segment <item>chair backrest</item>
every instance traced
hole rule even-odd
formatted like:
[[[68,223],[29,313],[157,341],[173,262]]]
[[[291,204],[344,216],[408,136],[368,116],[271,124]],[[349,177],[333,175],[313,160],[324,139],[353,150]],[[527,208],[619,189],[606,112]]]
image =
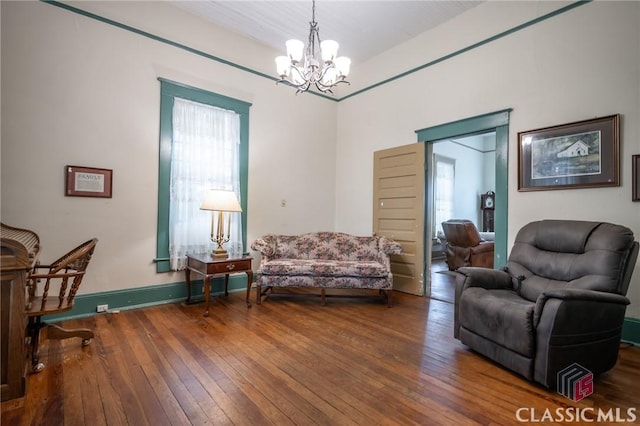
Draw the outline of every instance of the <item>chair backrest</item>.
[[[94,238],[81,244],[50,264],[50,273],[54,273],[63,270],[67,271],[72,270],[80,272],[84,272],[88,265],[97,243],[97,238]]]
[[[44,313],[65,309],[70,309],[73,305],[73,301],[81,283],[98,241],[94,238],[78,246],[50,264],[48,273],[40,274],[36,271],[30,276],[29,293],[29,298],[27,311],[31,316],[40,311]],[[56,297],[49,298],[49,293],[57,288]],[[39,295],[37,286],[38,282],[44,282]]]
[[[549,289],[575,288],[601,291],[626,295],[631,276],[638,254],[638,245],[631,230],[623,226],[602,222],[575,221],[569,220],[544,220],[526,224],[518,233],[507,264],[509,272],[515,277],[514,283],[521,296],[531,301],[535,301],[540,293]]]
[[[473,221],[462,219],[452,219],[442,222],[442,225],[446,240],[448,245],[463,247],[476,247],[482,240],[479,232]]]

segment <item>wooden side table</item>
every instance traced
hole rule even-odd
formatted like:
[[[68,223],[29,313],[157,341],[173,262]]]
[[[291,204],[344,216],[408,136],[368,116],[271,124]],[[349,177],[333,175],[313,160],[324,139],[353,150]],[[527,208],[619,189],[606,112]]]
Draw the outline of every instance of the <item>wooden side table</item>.
[[[202,253],[198,254],[187,254],[187,266],[185,269],[185,274],[187,290],[187,297],[186,304],[191,303],[191,271],[204,276],[204,283],[205,317],[209,315],[210,282],[213,277],[223,275],[225,276],[225,296],[228,295],[228,287],[229,275],[235,273],[247,273],[247,290],[246,299],[247,307],[252,307],[249,299],[250,291],[253,278],[253,274],[251,266],[252,257],[247,256],[232,258],[215,258],[209,253]]]

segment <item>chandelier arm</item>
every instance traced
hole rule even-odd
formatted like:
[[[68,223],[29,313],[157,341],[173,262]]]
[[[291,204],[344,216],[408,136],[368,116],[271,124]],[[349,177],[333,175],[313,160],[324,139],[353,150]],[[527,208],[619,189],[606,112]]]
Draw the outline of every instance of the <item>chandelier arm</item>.
[[[351,83],[343,79],[337,81],[330,85],[326,85],[322,83],[319,81],[314,82],[315,85],[318,89],[319,90],[324,93],[325,92],[333,93],[331,90],[332,88],[341,83],[346,83],[348,86]]]

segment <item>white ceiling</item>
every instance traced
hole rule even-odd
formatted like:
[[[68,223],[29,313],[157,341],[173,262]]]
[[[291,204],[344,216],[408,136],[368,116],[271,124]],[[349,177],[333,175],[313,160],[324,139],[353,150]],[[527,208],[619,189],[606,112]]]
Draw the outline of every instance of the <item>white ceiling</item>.
[[[340,43],[339,55],[351,57],[353,63],[360,63],[448,20],[478,5],[482,1],[436,0],[332,0],[317,0],[315,16],[321,39],[333,39]],[[312,1],[232,0],[215,1],[211,0],[186,1],[181,0],[167,0],[176,6],[237,33],[247,36],[284,53],[286,40],[294,38],[307,42],[312,12]]]

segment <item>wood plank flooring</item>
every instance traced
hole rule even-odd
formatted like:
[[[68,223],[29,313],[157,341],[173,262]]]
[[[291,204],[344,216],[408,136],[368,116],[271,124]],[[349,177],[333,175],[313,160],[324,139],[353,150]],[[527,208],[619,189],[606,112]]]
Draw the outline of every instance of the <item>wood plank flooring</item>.
[[[572,407],[609,410],[617,408],[624,414],[640,405],[640,347],[622,346],[617,367],[595,380],[594,394],[576,403],[551,390],[532,384],[474,353],[452,337],[453,305],[446,301],[394,293],[394,307],[389,309],[381,299],[328,298],[328,307],[321,306],[318,298],[275,296],[247,310],[242,292],[212,299],[209,318],[202,317],[203,305],[182,306],[178,303],[65,322],[67,327],[89,327],[97,333],[92,343],[83,349],[78,340],[46,342],[41,353],[47,369],[28,377],[26,397],[2,403],[2,425],[315,425],[482,425],[517,424],[516,411],[526,406],[525,416]],[[588,409],[587,419],[596,417]]]

